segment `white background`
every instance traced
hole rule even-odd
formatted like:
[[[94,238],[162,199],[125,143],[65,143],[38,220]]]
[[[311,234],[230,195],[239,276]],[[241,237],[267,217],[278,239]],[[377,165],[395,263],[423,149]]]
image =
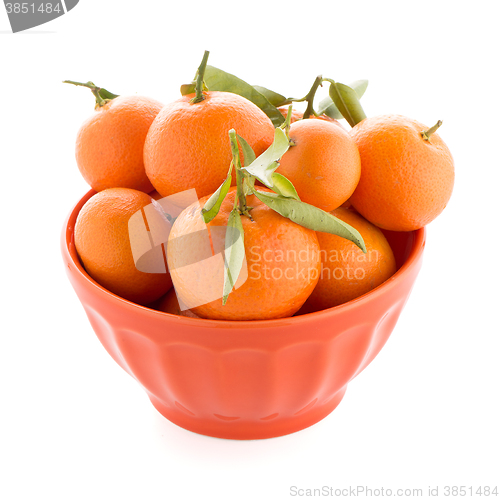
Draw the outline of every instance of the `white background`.
[[[0,130],[2,331],[0,357],[1,394],[0,433],[1,474],[0,497],[7,499],[254,499],[290,499],[291,488],[349,487],[422,488],[439,485],[500,486],[499,436],[499,233],[498,228],[499,172],[498,25],[495,1],[456,2],[322,1],[294,4],[288,2],[210,3],[108,0],[84,0],[64,17],[24,33],[12,35],[4,9],[0,5]],[[211,51],[210,63],[249,81],[291,96],[304,96],[318,73],[344,83],[365,77],[371,81],[362,103],[368,115],[394,112],[410,116],[430,126],[442,118],[441,136],[449,145],[457,164],[454,196],[443,214],[429,226],[423,270],[391,339],[373,363],[351,384],[341,405],[323,421],[294,435],[263,441],[239,442],[208,438],[182,430],[159,416],[138,384],[115,364],[99,343],[66,277],[59,252],[59,237],[65,215],[88,189],[74,162],[74,140],[79,124],[94,110],[91,92],[60,83],[63,79],[92,80],[118,94],[146,94],[166,103],[179,97],[179,85],[191,80],[206,48]]]

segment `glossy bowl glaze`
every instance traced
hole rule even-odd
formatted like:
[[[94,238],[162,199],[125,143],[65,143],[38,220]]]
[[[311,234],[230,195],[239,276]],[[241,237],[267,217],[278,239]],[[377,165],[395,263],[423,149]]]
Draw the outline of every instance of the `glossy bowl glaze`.
[[[408,298],[420,268],[425,244],[425,229],[404,233],[385,232],[395,254],[399,269],[394,276],[370,293],[340,306],[311,314],[276,320],[256,321],[221,321],[175,316],[132,303],[111,293],[92,280],[81,265],[75,249],[73,232],[77,215],[83,205],[95,192],[90,190],[72,210],[64,226],[62,237],[62,254],[68,276],[100,341],[114,360],[143,386],[155,408],[173,423],[200,434],[231,439],[253,439],[268,438],[292,433],[312,425],[327,416],[341,401],[348,383],[372,361],[388,339]]]

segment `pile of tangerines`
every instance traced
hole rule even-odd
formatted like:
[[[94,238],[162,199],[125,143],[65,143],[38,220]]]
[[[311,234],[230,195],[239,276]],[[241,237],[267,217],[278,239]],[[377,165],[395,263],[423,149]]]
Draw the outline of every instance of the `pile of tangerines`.
[[[70,82],[90,88],[96,99],[96,109],[79,130],[76,143],[76,162],[85,179],[96,192],[82,207],[75,226],[75,246],[85,270],[97,283],[122,298],[171,314],[222,320],[248,320],[271,319],[313,312],[343,304],[374,289],[397,272],[395,258],[383,231],[414,231],[426,225],[442,212],[452,193],[455,169],[450,151],[436,132],[441,122],[430,128],[400,115],[366,117],[359,101],[367,85],[365,80],[347,86],[318,76],[308,94],[302,99],[287,98],[262,87],[252,86],[228,73],[207,65],[207,51],[192,83],[181,86],[182,97],[165,106],[154,99],[138,96],[118,96],[91,83]],[[167,237],[155,249],[168,272],[143,272],[138,267],[131,244],[130,217],[139,212],[149,233],[160,223]],[[315,108],[314,98],[317,87],[329,84],[329,96]],[[295,101],[308,103],[303,113],[293,109]],[[351,129],[342,124],[339,119],[345,118]],[[152,209],[157,218],[146,217]]]

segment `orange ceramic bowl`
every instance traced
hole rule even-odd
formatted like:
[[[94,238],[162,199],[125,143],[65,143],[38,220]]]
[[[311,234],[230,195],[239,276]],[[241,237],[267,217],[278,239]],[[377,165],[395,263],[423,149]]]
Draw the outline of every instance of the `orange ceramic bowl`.
[[[327,416],[341,401],[349,382],[373,360],[388,339],[408,298],[420,268],[425,244],[425,229],[404,233],[385,232],[395,254],[399,269],[390,279],[374,290],[357,299],[340,306],[315,313],[283,319],[255,321],[231,321],[209,320],[177,316],[153,310],[122,299],[100,286],[86,273],[79,260],[74,246],[74,228],[77,215],[82,206],[95,192],[90,190],[72,210],[65,224],[62,236],[62,254],[68,276],[100,341],[114,360],[143,386],[155,408],[171,422],[196,433],[223,438],[238,439],[270,438],[295,432],[312,425]]]

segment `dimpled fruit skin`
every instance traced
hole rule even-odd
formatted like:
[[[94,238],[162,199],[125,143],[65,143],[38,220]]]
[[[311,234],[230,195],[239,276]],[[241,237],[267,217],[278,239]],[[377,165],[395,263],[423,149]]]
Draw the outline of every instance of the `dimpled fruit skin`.
[[[336,217],[357,229],[363,238],[367,251],[366,255],[353,243],[341,237],[326,233],[317,232],[321,253],[321,269],[320,278],[316,287],[299,313],[313,312],[339,305],[354,299],[374,289],[393,275],[396,271],[396,264],[393,252],[381,230],[352,210],[341,207],[331,212]]]
[[[190,309],[181,310],[181,308],[174,288],[172,288],[165,296],[160,299],[158,304],[154,308],[160,311],[175,315],[189,317],[194,318],[198,318],[197,314],[196,316]]]
[[[315,232],[305,228],[283,217],[265,205],[253,195],[247,197],[248,206],[252,207],[251,213],[253,221],[244,216],[241,217],[244,233],[245,252],[248,272],[246,281],[230,293],[226,304],[222,306],[222,298],[193,308],[192,312],[203,318],[229,320],[261,320],[288,317],[297,312],[309,296],[318,281],[320,261],[318,240]],[[183,242],[182,236],[192,232],[195,228],[199,228],[200,210],[208,198],[200,199],[200,207],[190,206],[182,212],[175,222],[170,233],[167,249],[167,257],[170,269],[174,270],[178,268],[177,262],[186,259],[186,255],[193,255],[199,250],[190,244],[176,246],[172,245],[172,241]],[[184,303],[190,304],[198,286],[203,286],[205,291],[209,286],[216,287],[216,293],[223,292],[219,281],[204,282],[200,285],[198,272],[186,276],[178,275],[172,271],[172,277],[177,294]],[[218,214],[208,225],[212,248],[224,249],[223,233],[213,231],[214,227],[227,225],[229,214],[233,208],[236,190],[233,186],[224,200]],[[200,262],[199,258],[195,257],[187,260]]]
[[[397,231],[411,231],[423,227],[434,219],[443,211],[449,200],[453,189],[454,179],[454,163],[450,152],[443,140],[435,133],[426,142],[419,133],[430,128],[418,122],[400,115],[383,115],[362,120],[351,130],[351,134],[357,145],[361,156],[361,177],[357,187],[350,200],[357,211],[374,224],[382,228]]]
[[[323,114],[319,116],[314,116],[316,115],[312,114],[306,119],[318,119],[328,121],[335,124],[340,127],[344,128],[338,120],[331,118],[327,115]],[[291,124],[302,119],[304,113],[298,110],[292,109]],[[288,111],[288,106],[285,106],[277,108],[286,119]]]
[[[143,152],[144,142],[148,131],[153,121],[164,105],[154,99],[138,96],[119,96],[96,110],[81,126],[77,135],[76,146],[76,161],[82,175],[88,184],[96,191],[101,191],[108,188],[121,187],[136,189],[147,193],[154,189],[146,175],[143,160]]]
[[[128,222],[132,215],[151,203],[151,197],[143,192],[126,188],[111,188],[97,193],[88,200],[79,212],[75,226],[75,246],[78,254],[87,272],[95,281],[108,290],[123,298],[142,305],[147,304],[157,299],[169,290],[172,284],[169,274],[146,273],[137,270],[135,264],[130,244]]]
[[[165,106],[154,121],[147,136],[144,151],[144,160],[146,172],[154,187],[163,197],[195,187],[198,198],[213,193],[225,179],[232,159],[228,131],[233,129],[248,142],[257,156],[270,146],[274,137],[274,127],[266,114],[250,101],[238,95],[225,92],[206,92],[204,100],[198,103],[189,103],[195,94],[187,95]]]
[[[360,158],[356,144],[344,129],[330,121],[314,119],[298,120],[291,125],[289,135],[294,144],[282,157],[277,171],[289,179],[292,183],[302,201],[315,206],[325,211],[330,211],[342,205],[351,195],[355,189],[360,177],[361,167]]]

